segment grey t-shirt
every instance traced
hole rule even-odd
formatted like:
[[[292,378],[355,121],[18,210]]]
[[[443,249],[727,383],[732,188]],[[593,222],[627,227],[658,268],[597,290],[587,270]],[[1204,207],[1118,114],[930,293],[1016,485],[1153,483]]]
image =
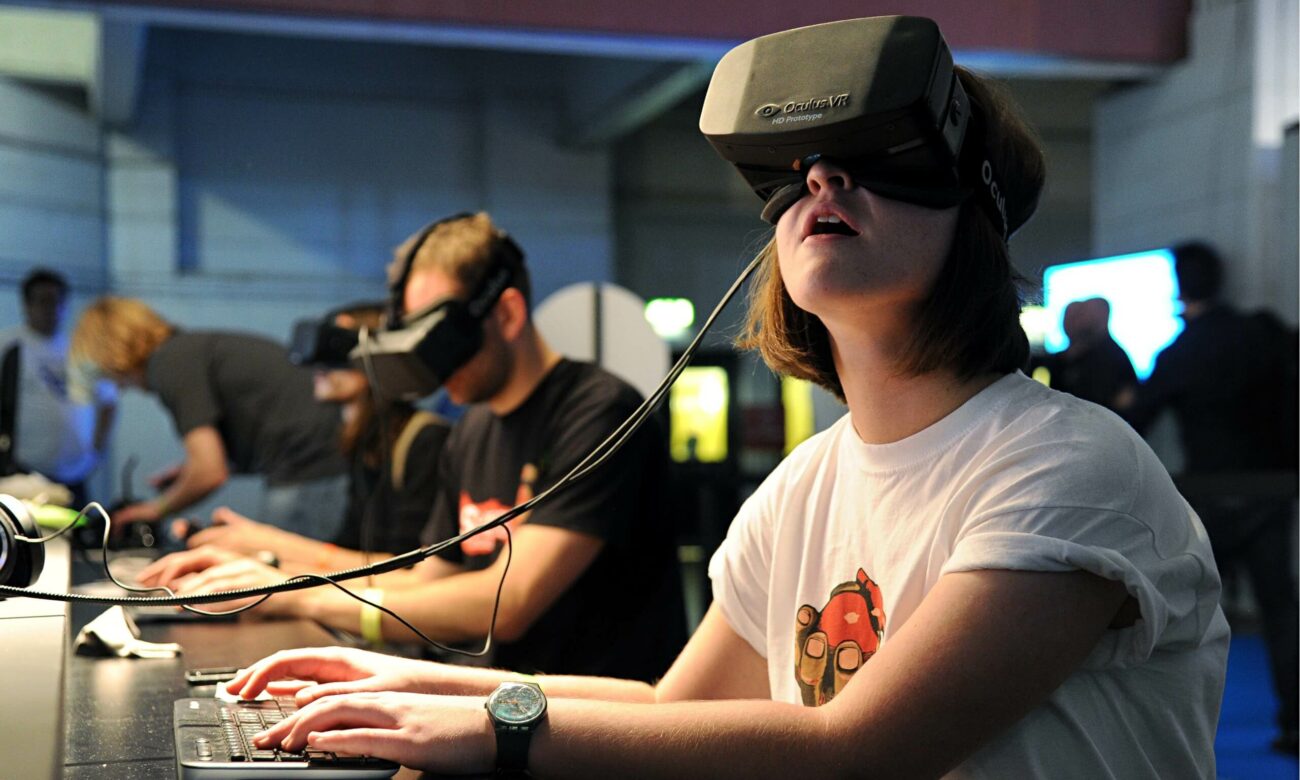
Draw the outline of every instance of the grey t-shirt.
[[[241,333],[181,331],[169,338],[152,354],[146,369],[146,388],[156,393],[173,418],[177,431],[182,437],[194,429],[208,424],[217,428],[235,472],[262,474],[270,485],[290,484],[344,473],[347,465],[339,450],[339,407],[314,400],[310,371],[291,364],[284,347],[264,337]]]

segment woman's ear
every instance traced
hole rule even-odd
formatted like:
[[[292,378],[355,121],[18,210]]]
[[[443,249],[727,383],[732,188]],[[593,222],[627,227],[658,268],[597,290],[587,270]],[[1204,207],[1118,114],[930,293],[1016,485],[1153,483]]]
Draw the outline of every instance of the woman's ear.
[[[517,288],[509,287],[503,291],[492,312],[503,337],[506,341],[514,341],[524,330],[529,320],[528,307],[523,295]]]

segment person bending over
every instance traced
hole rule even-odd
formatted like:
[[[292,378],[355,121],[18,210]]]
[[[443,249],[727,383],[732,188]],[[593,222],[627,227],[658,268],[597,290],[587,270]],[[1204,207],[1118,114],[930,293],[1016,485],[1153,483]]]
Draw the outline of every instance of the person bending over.
[[[260,736],[258,744],[362,752],[441,772],[485,771],[499,760],[545,777],[1116,777],[1214,777],[1213,743],[1229,634],[1217,602],[1219,585],[1204,531],[1149,448],[1117,416],[1040,385],[1019,372],[1029,353],[1004,234],[973,195],[956,206],[933,208],[886,197],[831,158],[807,167],[804,193],[780,216],[751,299],[748,337],[777,372],[813,379],[846,401],[848,414],[792,452],[745,503],[710,565],[715,602],[667,675],[654,686],[619,680],[555,676],[520,682],[500,671],[468,670],[334,649],[287,650],[256,663],[229,685],[247,697],[279,678],[317,681],[296,693],[304,708]],[[983,146],[999,173],[1010,229],[1028,219],[1043,183],[1043,156],[1028,130],[986,82],[961,69],[959,79],[981,110],[985,130],[965,140]],[[509,717],[511,698],[532,730],[531,747],[491,722]],[[810,70],[829,66],[810,53],[801,64]]]
[[[159,520],[202,499],[224,484],[232,472],[263,475],[267,484],[261,514],[286,529],[318,539],[331,539],[339,530],[346,487],[345,463],[336,446],[340,420],[336,409],[313,400],[311,372],[290,364],[284,347],[264,337],[244,333],[183,330],[170,323],[142,301],[104,295],[83,311],[71,341],[71,360],[87,364],[114,382],[155,394],[172,417],[186,454],[182,463],[153,479],[162,492],[154,499],[129,505],[112,514],[116,523]]]
[[[431,544],[480,525],[547,488],[576,465],[639,405],[641,398],[631,386],[594,365],[568,360],[554,352],[536,329],[529,313],[530,282],[521,254],[483,212],[443,222],[416,247],[409,240],[397,254],[412,261],[403,293],[406,312],[418,312],[442,301],[471,298],[494,268],[507,267],[511,281],[481,322],[482,345],[448,377],[444,387],[453,402],[472,405],[449,435],[440,461],[438,493],[424,541]],[[495,662],[516,671],[603,674],[650,680],[662,675],[687,638],[673,524],[663,511],[668,458],[665,431],[653,420],[590,477],[575,483],[533,511],[510,522],[513,551],[497,617]],[[501,555],[506,531],[477,535],[408,570],[378,576],[371,594],[437,641],[480,642],[488,633],[507,556]],[[398,622],[330,587],[276,594],[254,611],[264,616],[298,615],[375,639],[415,640],[414,636]],[[178,577],[171,584],[184,594],[281,582],[285,574],[256,562],[244,561]]]
[[[317,367],[314,377],[314,395],[319,402],[340,405],[343,421],[339,446],[350,462],[347,507],[342,529],[332,541],[319,541],[251,519],[222,506],[212,512],[212,525],[185,536],[190,550],[165,556],[142,570],[138,578],[142,585],[155,585],[247,556],[263,563],[270,561],[286,573],[326,572],[360,566],[416,548],[428,519],[436,493],[438,460],[451,426],[445,419],[402,402],[392,402],[379,412],[364,373],[351,368]],[[336,317],[337,326],[378,328],[383,311],[373,308],[347,310]]]

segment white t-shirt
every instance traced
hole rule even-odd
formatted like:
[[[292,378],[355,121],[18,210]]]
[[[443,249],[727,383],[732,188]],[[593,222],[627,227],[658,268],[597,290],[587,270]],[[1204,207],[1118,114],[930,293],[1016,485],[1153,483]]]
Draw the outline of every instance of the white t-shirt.
[[[895,444],[867,445],[855,434],[848,415],[792,452],[743,506],[709,567],[716,601],[731,627],[766,659],[773,699],[815,705],[831,698],[848,680],[829,663],[807,663],[845,650],[868,658],[904,624],[944,573],[974,570],[1086,571],[1124,583],[1143,615],[1132,627],[1107,631],[1086,662],[1045,702],[950,773],[952,778],[1214,778],[1212,748],[1224,680],[1229,631],[1219,606],[1219,579],[1204,529],[1150,449],[1124,422],[1103,408],[1051,390],[1018,373],[1003,377],[942,420]]]
[[[19,325],[0,332],[0,356],[16,341],[21,345],[19,389],[15,435],[15,458],[22,466],[32,469],[57,482],[74,483],[85,479],[98,461],[93,446],[95,409],[93,404],[75,402],[69,398],[67,355],[68,339],[62,334],[47,338],[25,326]]]

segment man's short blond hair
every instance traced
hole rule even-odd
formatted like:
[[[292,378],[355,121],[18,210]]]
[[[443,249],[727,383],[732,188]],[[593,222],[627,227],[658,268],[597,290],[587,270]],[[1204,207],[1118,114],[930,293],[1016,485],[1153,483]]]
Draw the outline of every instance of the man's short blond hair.
[[[82,314],[72,335],[69,352],[73,359],[88,360],[104,371],[121,375],[142,374],[155,350],[174,333],[175,328],[145,303],[136,299],[104,295],[93,302]]]
[[[494,224],[487,213],[480,212],[445,221],[433,229],[421,242],[411,263],[411,273],[433,269],[454,278],[469,296],[479,289],[494,263],[504,263],[512,272],[511,286],[520,290],[526,302],[531,303],[530,281],[521,257],[506,243],[511,243],[506,233]],[[402,260],[409,255],[419,237],[418,233],[405,240],[394,252],[395,259],[389,270],[390,284],[395,283],[402,272]]]

